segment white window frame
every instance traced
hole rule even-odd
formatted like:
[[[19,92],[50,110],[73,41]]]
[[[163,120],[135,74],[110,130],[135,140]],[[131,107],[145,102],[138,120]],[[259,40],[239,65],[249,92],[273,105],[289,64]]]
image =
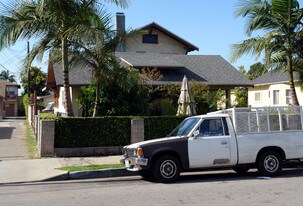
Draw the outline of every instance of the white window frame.
[[[287,105],[292,104],[291,100],[292,101],[290,89],[286,89],[285,94],[286,100],[286,104],[289,104]]]
[[[280,101],[280,91],[278,90],[273,90],[273,105],[279,105]]]
[[[261,92],[255,92],[254,98],[255,102],[261,102]],[[260,98],[257,98],[258,97]]]

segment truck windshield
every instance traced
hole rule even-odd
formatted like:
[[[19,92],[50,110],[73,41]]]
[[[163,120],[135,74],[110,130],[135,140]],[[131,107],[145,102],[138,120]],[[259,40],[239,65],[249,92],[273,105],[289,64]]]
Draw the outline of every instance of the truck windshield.
[[[201,118],[190,118],[185,120],[180,124],[168,135],[169,137],[174,136],[184,136],[189,134],[189,133],[194,127],[200,119]]]

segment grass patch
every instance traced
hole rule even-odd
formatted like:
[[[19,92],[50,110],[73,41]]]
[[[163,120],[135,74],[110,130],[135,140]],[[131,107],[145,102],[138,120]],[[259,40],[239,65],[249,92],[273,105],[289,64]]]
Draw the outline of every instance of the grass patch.
[[[102,165],[94,165],[78,166],[67,166],[59,168],[57,168],[55,169],[66,171],[72,172],[73,171],[80,171],[93,170],[106,169],[121,168],[125,167],[121,164],[106,164]]]
[[[31,159],[37,158],[37,142],[32,129],[28,123],[27,120],[25,124],[26,126],[26,139],[25,139],[28,150],[30,160]]]

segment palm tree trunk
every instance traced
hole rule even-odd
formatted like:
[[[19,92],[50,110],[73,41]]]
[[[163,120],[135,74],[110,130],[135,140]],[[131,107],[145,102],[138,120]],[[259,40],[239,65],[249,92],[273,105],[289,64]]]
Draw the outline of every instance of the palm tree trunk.
[[[68,51],[67,44],[67,40],[64,36],[62,39],[62,60],[63,78],[64,94],[64,100],[65,104],[64,106],[68,117],[69,116],[73,116],[73,111],[71,99],[70,92],[69,80],[68,61],[68,54],[67,49]]]
[[[288,70],[289,78],[290,92],[292,100],[293,107],[294,106],[299,106],[299,102],[298,101],[296,92],[294,82],[293,71],[292,60],[291,56],[288,56]]]
[[[98,80],[97,79],[96,86],[96,96],[95,103],[94,107],[93,116],[94,117],[98,116],[98,114],[100,103],[100,84]]]

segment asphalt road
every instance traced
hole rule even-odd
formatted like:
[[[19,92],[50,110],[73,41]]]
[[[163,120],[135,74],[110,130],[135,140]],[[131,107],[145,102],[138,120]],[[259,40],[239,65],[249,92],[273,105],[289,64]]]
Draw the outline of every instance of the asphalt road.
[[[244,176],[237,175],[231,171],[209,172],[189,174],[181,177],[179,181],[173,184],[163,184],[155,183],[143,180],[139,177],[132,177],[100,179],[94,179],[82,181],[46,182],[40,183],[0,185],[0,195],[1,205],[47,205],[104,205],[108,206],[126,205],[130,206],[161,205],[165,206],[174,205],[222,205],[226,206],[230,205],[234,206],[253,205],[303,205],[303,168],[290,171],[284,171],[282,176],[271,178],[259,177],[257,172],[250,172]]]

